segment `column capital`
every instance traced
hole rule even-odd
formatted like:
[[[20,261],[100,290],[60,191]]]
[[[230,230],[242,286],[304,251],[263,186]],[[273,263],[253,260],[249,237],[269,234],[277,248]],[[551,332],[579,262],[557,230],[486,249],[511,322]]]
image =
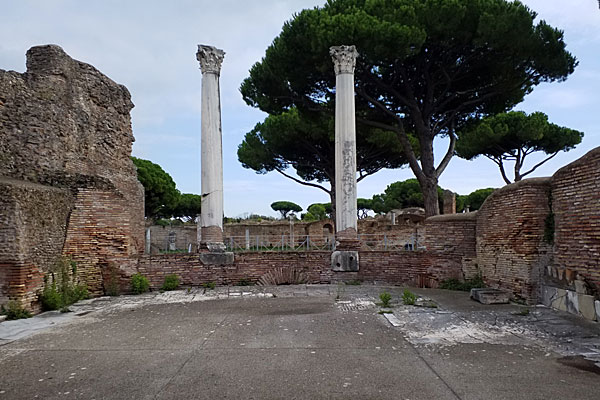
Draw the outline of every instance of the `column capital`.
[[[202,73],[213,73],[217,75],[220,75],[221,66],[224,58],[225,53],[224,51],[213,46],[205,45],[198,45],[198,50],[196,55],[198,60],[200,64],[200,68]]]
[[[342,45],[340,46],[334,46],[330,47],[330,54],[334,63],[334,69],[336,75],[347,73],[353,75],[355,66],[358,53],[354,45]]]

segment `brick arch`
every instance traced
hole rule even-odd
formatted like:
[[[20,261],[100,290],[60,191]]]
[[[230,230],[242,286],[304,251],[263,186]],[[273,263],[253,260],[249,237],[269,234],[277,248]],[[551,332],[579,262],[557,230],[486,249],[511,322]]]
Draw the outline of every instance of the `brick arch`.
[[[262,286],[273,285],[300,284],[308,282],[308,275],[304,270],[296,268],[290,268],[280,267],[278,268],[272,269],[264,274],[258,279],[257,284]]]

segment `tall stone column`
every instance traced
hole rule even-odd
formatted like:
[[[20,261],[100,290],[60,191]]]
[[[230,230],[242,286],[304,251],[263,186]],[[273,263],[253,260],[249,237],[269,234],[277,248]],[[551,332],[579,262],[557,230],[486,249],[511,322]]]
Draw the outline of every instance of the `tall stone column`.
[[[358,53],[355,46],[332,46],[330,50],[336,76],[335,142],[336,233],[337,251],[332,254],[332,266],[335,271],[358,271],[358,253],[357,224],[356,157],[356,138],[355,115],[354,86],[354,69]]]
[[[201,238],[200,247],[211,252],[223,252],[225,248],[223,241],[223,182],[222,137],[219,78],[221,67],[225,52],[212,46],[198,45],[197,58],[199,62],[202,75],[201,106],[201,191],[202,195],[200,223],[200,234]]]

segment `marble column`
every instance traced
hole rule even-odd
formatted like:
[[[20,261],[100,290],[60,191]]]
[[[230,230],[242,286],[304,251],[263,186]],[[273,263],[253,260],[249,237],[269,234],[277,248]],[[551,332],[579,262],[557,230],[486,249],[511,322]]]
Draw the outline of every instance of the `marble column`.
[[[354,84],[354,68],[358,54],[354,46],[335,46],[330,48],[330,53],[333,59],[336,76],[335,137],[336,220],[336,234],[345,237],[356,237],[357,231],[357,201],[356,178],[356,140],[355,117]]]
[[[197,58],[199,62],[202,75],[201,106],[201,191],[202,195],[200,223],[201,248],[213,252],[222,252],[225,248],[223,241],[223,174],[221,113],[219,79],[221,67],[225,52],[212,46],[198,45]]]
[[[357,250],[359,246],[357,235],[357,201],[356,178],[356,138],[355,115],[354,86],[354,70],[358,53],[355,46],[332,46],[330,50],[336,76],[335,142],[336,236],[336,247],[337,251],[332,254],[332,267],[334,271],[358,271],[358,254]]]

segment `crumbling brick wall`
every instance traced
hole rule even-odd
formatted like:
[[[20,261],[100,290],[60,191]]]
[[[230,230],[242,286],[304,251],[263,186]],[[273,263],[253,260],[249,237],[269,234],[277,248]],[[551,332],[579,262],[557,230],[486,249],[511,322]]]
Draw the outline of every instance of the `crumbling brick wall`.
[[[545,221],[549,213],[550,178],[532,178],[509,185],[497,190],[488,197],[477,213],[476,240],[477,262],[486,283],[491,287],[509,290],[517,296],[528,302],[537,301],[542,270],[547,266],[551,259],[551,246],[544,241]]]
[[[575,289],[573,282],[578,278],[586,283],[591,294],[600,290],[600,148],[596,148],[578,160],[558,170],[552,177],[552,205],[554,216],[554,266],[563,272],[569,270],[575,273],[560,274],[564,279],[565,289]]]
[[[126,87],[115,83],[92,66],[72,59],[58,45],[32,47],[27,53],[27,71],[22,73],[0,70],[0,195],[0,221],[7,223],[0,230],[0,269],[0,302],[9,297],[20,301],[29,308],[36,308],[37,293],[41,287],[40,280],[63,255],[83,260],[95,244],[100,231],[104,232],[103,240],[112,251],[103,253],[107,257],[123,257],[144,252],[143,189],[137,180],[135,168],[130,158],[133,139],[129,113],[133,105]],[[85,230],[74,217],[91,192],[96,192],[100,198],[109,192],[114,206],[118,209],[113,219],[105,218],[106,210],[91,208]],[[95,274],[84,268],[80,272],[88,279]],[[120,235],[127,236],[127,246],[121,246]],[[71,244],[65,248],[65,240]]]

